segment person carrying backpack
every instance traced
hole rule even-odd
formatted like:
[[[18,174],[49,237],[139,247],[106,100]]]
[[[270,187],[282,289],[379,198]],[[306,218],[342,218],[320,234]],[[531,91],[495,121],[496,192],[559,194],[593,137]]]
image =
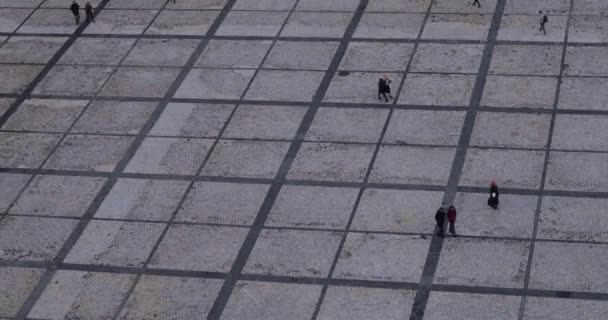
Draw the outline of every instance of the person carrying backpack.
[[[539,31],[543,31],[544,34],[546,34],[545,25],[548,21],[548,16],[541,11],[539,11],[540,19],[540,26]]]

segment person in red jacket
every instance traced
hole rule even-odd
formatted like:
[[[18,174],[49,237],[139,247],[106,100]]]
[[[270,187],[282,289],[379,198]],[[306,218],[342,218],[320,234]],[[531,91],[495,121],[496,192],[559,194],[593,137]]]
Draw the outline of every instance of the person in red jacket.
[[[457,235],[455,229],[455,224],[457,212],[454,206],[450,206],[448,209],[447,216],[449,223],[449,231],[455,238]]]

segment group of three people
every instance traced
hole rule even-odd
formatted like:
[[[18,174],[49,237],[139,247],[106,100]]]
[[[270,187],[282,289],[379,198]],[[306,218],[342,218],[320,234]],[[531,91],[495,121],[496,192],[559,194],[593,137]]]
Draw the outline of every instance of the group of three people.
[[[493,209],[497,209],[499,204],[499,193],[497,185],[495,181],[491,181],[490,196],[487,202]],[[442,206],[437,212],[435,216],[436,224],[437,222],[438,231],[437,235],[444,238],[444,225],[446,214],[445,210]],[[447,217],[449,224],[449,231],[453,236],[457,236],[455,228],[456,217],[457,213],[454,205],[448,207],[447,213]]]

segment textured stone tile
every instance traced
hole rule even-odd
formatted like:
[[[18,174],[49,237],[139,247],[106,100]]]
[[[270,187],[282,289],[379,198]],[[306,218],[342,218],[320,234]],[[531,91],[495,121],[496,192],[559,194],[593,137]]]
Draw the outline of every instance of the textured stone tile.
[[[80,217],[84,215],[89,206],[93,201],[106,181],[106,178],[87,177],[69,176],[37,175],[31,182],[10,211],[11,214],[20,214],[52,216],[65,216]]]
[[[471,75],[423,74],[409,74],[404,83],[398,103],[400,104],[423,105],[436,105],[467,106],[470,104],[470,99],[475,82],[475,76]]]
[[[133,67],[121,67],[116,70],[100,92],[101,96],[127,96],[150,97],[161,97],[165,96],[171,85],[180,72],[180,69],[174,68]]]
[[[34,288],[45,270],[44,269],[20,268],[2,267],[0,270],[0,296],[4,298],[0,302],[0,317],[4,317],[11,318],[15,316]]]
[[[13,202],[19,195],[20,191],[24,188],[31,177],[30,175],[22,174],[0,173],[0,212],[5,212]]]
[[[373,71],[405,71],[406,66],[411,54],[412,54],[414,45],[410,43],[373,42],[361,42],[351,41],[348,46],[346,51],[342,59],[339,69],[344,70]]]
[[[150,133],[152,135],[166,136],[209,137],[217,137],[233,110],[235,106],[222,104],[182,103],[169,103],[155,124]]]
[[[522,241],[478,239],[454,238],[449,238],[444,242],[434,282],[439,284],[462,285],[488,287],[519,288],[523,287],[528,257],[529,243]]]
[[[42,66],[30,65],[0,65],[0,93],[19,94],[23,92],[26,88],[39,73],[42,69]]]
[[[412,306],[414,301],[415,292],[408,290],[386,289],[329,286],[325,296],[317,319],[322,320],[345,319],[359,320],[370,319],[398,320],[411,313]]]
[[[211,40],[208,44],[195,64],[198,67],[238,68],[256,68],[260,65],[273,41],[259,41],[237,40]]]
[[[410,72],[437,72],[460,73],[477,73],[480,65],[484,47],[483,45],[438,44],[424,43],[418,46],[410,68]]]
[[[187,181],[155,180],[133,179],[119,179],[113,187],[95,214],[96,218],[130,219],[139,220],[153,220],[168,221],[176,209],[189,184]]]
[[[136,275],[108,273],[99,273],[76,271],[59,270],[55,274],[29,314],[28,318],[51,319],[111,319],[113,315],[118,309],[128,293],[129,289],[135,281]]]
[[[81,66],[69,66],[57,65],[51,69],[44,79],[35,88],[33,92],[35,94],[66,95],[96,95],[113,72],[113,67]]]
[[[341,229],[345,227],[351,214],[358,193],[358,189],[306,186],[283,185],[266,221],[266,226],[299,227]]]
[[[423,23],[424,18],[424,14],[408,13],[364,13],[355,31],[354,36],[356,38],[381,38],[404,39],[413,39],[417,38]]]
[[[418,12],[425,13],[431,3],[431,0],[370,0],[368,5],[365,11],[372,12]]]
[[[493,14],[495,10],[496,6],[497,0],[484,0],[480,3],[481,7],[480,9],[477,5],[473,5],[473,1],[461,1],[439,0],[434,0],[431,9],[431,13],[472,13],[479,14],[483,13],[488,14]]]
[[[105,136],[68,135],[49,158],[44,167],[48,169],[59,169],[110,172],[113,171],[134,139],[129,137]]]
[[[569,42],[576,43],[604,43],[608,41],[608,17],[600,16],[573,16],[570,21],[568,39]]]
[[[30,99],[24,101],[11,116],[2,128],[7,130],[26,131],[63,132],[67,131],[76,119],[88,104],[88,100],[62,100],[40,99]]]
[[[567,320],[576,318],[583,320],[601,319],[608,311],[608,304],[604,301],[597,301],[570,299],[528,297],[524,314],[524,318],[528,320]]]
[[[423,31],[421,38],[426,39],[447,39],[470,40],[485,40],[487,39],[492,19],[492,15],[442,14],[431,14],[428,18]]]
[[[112,2],[108,3],[106,8],[110,9],[162,9],[166,2],[165,0],[113,0]]]
[[[604,15],[608,14],[608,5],[602,1],[592,0],[580,0],[573,3],[573,15]]]
[[[65,42],[67,38],[57,37],[21,37],[18,36],[9,38],[0,48],[0,62],[5,63],[14,63],[18,64],[31,63],[47,63]]]
[[[217,227],[194,225],[189,226],[185,225],[174,225],[169,228],[166,234],[155,254],[150,262],[150,267],[157,268],[219,272],[228,272],[243,242],[248,231],[248,228]]]
[[[0,132],[0,167],[9,168],[38,168],[44,161],[61,139],[61,135],[57,134],[16,133]]]
[[[396,281],[419,282],[431,239],[426,239],[415,236],[411,236],[380,234],[349,233],[338,261],[334,275],[335,278],[357,279],[381,281]]]
[[[545,148],[548,142],[548,138],[551,121],[551,114],[529,114],[486,112],[480,112],[477,115],[470,144],[471,146],[492,147]]]
[[[254,70],[208,69],[192,69],[188,74],[180,86],[175,95],[178,98],[205,99],[239,99],[243,93],[254,74]]]
[[[2,8],[0,11],[0,32],[10,33],[14,31],[18,28],[20,24],[24,21],[33,10],[32,9]]]
[[[20,8],[35,8],[44,0],[0,0],[0,7],[9,8],[13,7]]]
[[[549,21],[545,26],[546,34],[539,30],[540,27],[538,11],[536,10],[530,15],[503,15],[498,35],[498,40],[515,41],[525,41],[558,42],[564,41],[565,35],[565,30],[567,22],[567,17],[550,15]],[[574,17],[570,24],[570,32],[572,32]],[[569,35],[569,41],[573,40]]]
[[[382,146],[380,150],[370,177],[370,182],[389,183],[423,184],[444,185],[447,183],[455,153],[455,148],[417,147],[389,146]]]
[[[325,101],[337,102],[360,103],[366,103],[377,104],[386,101],[378,97],[378,88],[377,84],[379,79],[384,76],[388,76],[393,90],[391,94],[396,95],[396,91],[401,81],[401,75],[397,73],[385,74],[381,74],[374,72],[348,72],[344,71],[336,74],[333,79],[324,97]],[[392,102],[392,97],[388,100]]]
[[[431,218],[434,213],[433,208],[441,206],[443,192],[418,191],[396,190],[366,189],[363,194],[351,227],[352,230],[396,232],[428,233],[432,231],[433,226]]]
[[[306,135],[306,140],[313,141],[344,141],[367,142],[377,142],[381,133],[389,112],[388,110],[365,109],[355,108],[351,109],[345,108],[320,108],[317,112],[313,121]]]
[[[246,100],[270,100],[293,101],[312,101],[313,97],[316,93],[325,72],[309,71],[286,71],[262,70],[257,74],[245,96]]]
[[[279,10],[288,11],[292,9],[296,2],[296,0],[237,0],[232,9],[235,10]]]
[[[107,38],[77,38],[64,55],[62,55],[57,64],[66,64],[105,65],[117,65],[128,52],[136,41],[135,39]]]
[[[455,111],[399,110],[395,110],[392,116],[383,141],[385,143],[408,144],[443,145],[457,145],[465,118],[465,112]]]
[[[274,178],[277,173],[285,155],[289,147],[289,143],[285,142],[238,141],[234,141],[220,140],[202,171],[203,175],[247,177],[270,178]]]
[[[597,292],[604,293],[608,292],[608,276],[607,272],[608,258],[605,254],[605,244],[599,244],[561,243],[543,242],[536,242],[535,247],[530,280],[530,288],[534,289]]]
[[[251,225],[256,217],[269,189],[269,185],[251,184],[244,184],[213,182],[196,182],[192,188],[185,201],[181,206],[176,218],[177,221],[182,221],[206,223],[234,224]]]
[[[8,110],[13,103],[14,103],[15,99],[4,98],[0,98],[0,117]]]
[[[297,5],[295,9],[297,11],[355,11],[359,4],[359,0],[343,0],[331,2],[323,0],[300,0]]]
[[[244,269],[244,273],[295,276],[324,277],[328,275],[332,263],[342,237],[342,233],[337,232],[286,230],[262,230]]]
[[[496,210],[487,205],[487,200],[489,196],[489,182],[488,184],[488,193],[474,194],[476,193],[457,193],[454,204],[457,210],[456,231],[458,235],[530,238],[532,234],[537,203],[537,197],[500,193],[500,205]]]
[[[141,34],[152,21],[157,13],[157,10],[102,10],[95,18],[96,22],[89,25],[84,32],[86,34],[129,34],[136,35]]]
[[[546,189],[557,190],[585,191],[596,192],[608,191],[608,184],[605,178],[605,173],[608,172],[608,154],[604,153],[592,153],[560,152],[552,151],[550,155],[547,173]]]
[[[481,103],[482,107],[504,107],[527,108],[544,108],[549,109],[553,107],[557,85],[557,78],[552,77],[510,76],[488,76],[486,82]]]
[[[327,70],[339,44],[338,42],[286,41],[278,41],[273,47],[263,65],[264,68],[279,69],[304,69]]]
[[[514,188],[530,188],[534,189],[539,187],[545,158],[545,151],[539,151],[507,150],[489,149],[469,149],[466,158],[459,185],[488,187],[491,181],[497,181],[499,186]]]
[[[137,134],[148,120],[158,103],[152,102],[108,101],[93,101],[74,125],[71,131],[79,133],[95,133],[118,134]]]
[[[31,261],[36,261],[51,262],[59,251],[79,220],[50,218],[28,217],[5,217],[0,223],[0,260]]]
[[[61,34],[65,33],[69,34],[73,33],[76,29],[75,21],[71,13],[59,10],[47,9],[36,9],[31,15],[18,29],[16,33],[28,33]],[[9,9],[8,8],[10,17],[4,18],[13,23],[3,24],[2,30],[3,29],[7,30],[4,32],[12,32],[11,28],[16,28],[29,13],[30,9],[25,10],[13,9]],[[6,15],[7,9],[1,11],[4,11]]]
[[[333,181],[362,181],[367,171],[374,149],[374,145],[358,145],[342,144],[320,143],[304,143],[299,151],[288,175],[288,179],[293,179]]]
[[[557,115],[556,117],[551,148],[555,149],[608,151],[608,142],[603,138],[607,133],[606,129],[608,126],[608,117],[600,115]]]
[[[289,12],[286,12],[238,11],[231,11],[223,21],[223,22],[215,34],[219,36],[276,36],[280,30]]]
[[[539,10],[543,10],[543,12],[547,12],[550,17],[557,15],[569,14],[568,13],[570,5],[570,0],[537,0],[533,2],[525,0],[507,0],[505,7],[505,13],[510,14],[537,14]],[[574,1],[576,8],[576,3],[580,1],[576,0],[578,1]]]
[[[608,233],[603,226],[606,226],[606,218],[604,214],[604,210],[608,205],[608,200],[604,199],[584,198],[556,197],[544,197],[540,214],[539,221],[537,238],[548,239],[589,241],[596,242],[600,242],[608,240]]]
[[[154,21],[146,31],[145,34],[174,35],[205,35],[218,16],[220,11],[202,11],[162,10],[160,14],[156,17]]]
[[[181,175],[195,175],[201,166],[213,143],[211,139],[168,138],[159,138],[151,137],[145,139],[125,169],[125,172],[136,173],[178,174]]]
[[[221,319],[277,320],[285,319],[302,320],[311,318],[322,289],[321,285],[311,285],[279,283],[253,282],[239,281],[235,286],[234,290],[222,315]]]
[[[294,12],[290,17],[281,33],[281,36],[302,37],[328,37],[341,38],[344,34],[351,20],[353,13],[335,12]]]
[[[265,105],[239,105],[230,122],[221,136],[227,138],[266,139],[293,139],[307,110],[306,108],[300,107],[296,107]]]
[[[604,76],[608,75],[608,48],[604,47],[573,47],[571,46],[567,48],[565,62],[566,67],[563,73],[568,76],[586,75],[591,76]]]
[[[165,319],[193,319],[203,317],[209,312],[218,293],[222,285],[222,281],[213,279],[185,278],[157,276],[151,276],[143,275],[127,301],[118,318],[121,320],[133,320],[158,318]]]
[[[503,45],[499,45],[494,48],[489,74],[507,74],[532,75],[558,75],[560,71],[561,58],[562,54],[562,46],[537,46],[533,45],[525,46]]]
[[[140,39],[135,46],[130,52],[121,65],[146,66],[158,66],[171,67],[184,66],[199,43],[199,40],[181,39]]]
[[[78,240],[65,259],[65,262],[70,263],[90,264],[99,265],[133,266],[142,267],[145,262],[161,234],[164,228],[164,224],[156,223],[131,222],[109,221],[93,220],[89,223],[83,233]]]
[[[604,89],[608,84],[608,79],[604,78],[571,78],[567,77],[562,79],[558,104],[559,109],[592,110],[607,110],[606,106],[608,105],[608,92]]]
[[[474,294],[464,293],[442,292],[432,291],[429,297],[425,314],[425,319],[433,320],[450,319],[458,320],[481,319],[491,318],[505,320],[514,320],[518,319],[519,306],[521,298],[516,296],[512,296],[488,294]]]

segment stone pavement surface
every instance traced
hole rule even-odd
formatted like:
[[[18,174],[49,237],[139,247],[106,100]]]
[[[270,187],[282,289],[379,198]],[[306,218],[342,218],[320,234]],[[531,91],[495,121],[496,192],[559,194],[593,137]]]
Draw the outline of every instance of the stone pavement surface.
[[[75,26],[66,0],[0,0],[0,319],[185,319],[286,320],[309,319],[514,320],[605,319],[608,312],[608,90],[608,2],[601,0],[481,0],[481,9],[468,0],[195,0],[94,0],[96,22]],[[434,236],[434,214],[439,206],[453,204],[458,208],[457,238]],[[500,209],[494,211],[485,204],[490,180],[497,180],[502,194]],[[377,80],[385,74],[392,79],[393,101],[377,101]],[[539,9],[549,13],[546,36],[538,31]]]

